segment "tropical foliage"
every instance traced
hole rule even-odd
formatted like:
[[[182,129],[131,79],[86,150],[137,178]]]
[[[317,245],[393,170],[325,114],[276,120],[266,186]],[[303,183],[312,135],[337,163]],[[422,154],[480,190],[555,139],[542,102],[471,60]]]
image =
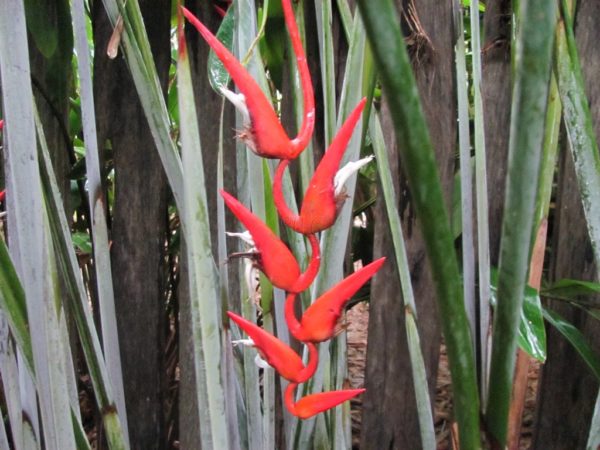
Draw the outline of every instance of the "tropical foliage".
[[[432,0],[295,1],[288,0],[180,1],[3,0],[0,4],[0,83],[2,144],[0,270],[0,449],[177,448],[232,449],[343,449],[360,442],[361,448],[435,448],[442,445],[432,406],[441,341],[451,370],[454,444],[463,449],[518,447],[529,364],[542,363],[533,448],[597,448],[600,443],[598,316],[600,249],[600,102],[594,78],[598,53],[593,19],[600,20],[600,11],[591,1],[439,2]],[[365,385],[349,385],[344,311],[362,300],[371,304]],[[350,401],[361,397],[362,430],[352,429]],[[555,409],[561,401],[566,419]]]

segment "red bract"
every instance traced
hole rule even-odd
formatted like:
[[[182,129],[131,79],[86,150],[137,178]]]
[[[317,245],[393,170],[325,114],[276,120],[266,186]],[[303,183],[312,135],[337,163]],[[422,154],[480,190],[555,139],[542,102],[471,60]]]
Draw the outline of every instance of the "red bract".
[[[283,0],[283,6],[285,19],[292,41],[302,85],[304,101],[304,119],[297,137],[291,140],[283,128],[271,104],[255,81],[241,64],[221,42],[187,9],[182,6],[182,11],[187,19],[200,33],[221,61],[244,97],[238,99],[237,107],[247,107],[247,113],[250,120],[249,129],[240,135],[252,150],[259,155],[267,158],[288,159],[294,159],[304,150],[310,141],[314,127],[315,118],[314,95],[310,75],[291,7],[288,0]]]
[[[292,414],[302,419],[306,419],[336,406],[366,391],[364,389],[354,389],[334,391],[313,394],[303,397],[294,403],[293,398],[293,393],[296,386],[292,382],[287,388],[285,394],[285,399],[286,405]]]
[[[221,17],[222,18],[224,18],[226,14],[226,11],[222,8],[217,5],[213,5],[214,8]]]
[[[332,338],[335,332],[338,321],[345,305],[351,298],[383,265],[385,258],[380,258],[348,276],[316,300],[306,309],[299,322],[296,318],[294,312],[294,304],[295,296],[291,293],[287,299],[285,307],[286,320],[292,335],[302,342],[321,342]]]
[[[280,215],[285,224],[299,233],[306,234],[316,233],[332,226],[336,219],[338,212],[346,197],[345,192],[337,193],[334,184],[334,179],[347,146],[366,103],[366,99],[364,97],[348,117],[336,135],[313,175],[304,197],[299,215],[295,215],[288,207],[283,196],[281,186],[283,174],[290,161],[281,161],[275,174],[273,187],[274,201]]]
[[[252,322],[245,319],[231,312],[227,312],[228,316],[253,340],[255,346],[265,361],[272,367],[284,378],[292,382],[299,383],[304,382],[313,375],[318,361],[318,354],[314,345],[310,348],[311,354],[309,358],[309,364],[305,367],[302,360],[291,348],[281,341]]]
[[[293,255],[285,244],[274,234],[270,228],[236,199],[225,191],[221,190],[221,194],[226,204],[233,213],[243,224],[251,234],[255,244],[257,252],[253,255],[255,262],[259,269],[263,271],[273,285],[282,289],[294,292],[298,292],[294,287],[301,274],[299,265]]]
[[[5,197],[5,190],[1,190],[3,191],[0,191],[0,202],[4,201]]]

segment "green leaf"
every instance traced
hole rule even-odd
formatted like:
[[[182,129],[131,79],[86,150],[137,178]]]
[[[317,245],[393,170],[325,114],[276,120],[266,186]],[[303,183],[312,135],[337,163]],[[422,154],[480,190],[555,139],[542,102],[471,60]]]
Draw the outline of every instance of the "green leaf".
[[[52,21],[56,11],[51,2],[44,0],[25,0],[25,7],[27,28],[33,39],[37,48],[45,58],[51,58],[54,54],[58,45],[58,27]]]
[[[8,320],[12,334],[16,341],[24,356],[24,360],[33,374],[33,359],[31,339],[29,333],[27,317],[27,312],[25,300],[25,294],[9,254],[4,240],[0,239],[0,308],[4,316]]]
[[[480,1],[478,4],[478,8],[479,12],[485,12],[486,8],[485,4],[484,3]],[[471,0],[462,0],[462,3],[465,8],[467,8],[471,6],[472,2]]]
[[[358,0],[358,5],[380,75],[394,125],[403,167],[406,174],[411,195],[426,246],[437,294],[437,302],[451,366],[456,418],[458,423],[461,448],[465,450],[480,448],[479,418],[479,402],[474,353],[462,295],[462,288],[451,229],[446,211],[433,148],[429,135],[414,75],[405,44],[396,7],[392,0]],[[382,40],[382,29],[387,33]]]
[[[507,433],[509,408],[513,382],[516,351],[523,295],[528,273],[537,188],[541,164],[552,57],[553,33],[557,17],[557,3],[544,0],[531,0],[526,2],[519,2],[519,9],[514,11],[520,18],[515,47],[515,71],[512,101],[506,191],[501,235],[498,277],[498,303],[493,325],[488,402],[486,409],[487,426],[499,446],[505,446]]]
[[[578,296],[586,296],[595,295],[600,293],[600,283],[571,279],[561,279],[543,290],[542,295],[546,297],[560,298],[569,300]]]
[[[594,351],[587,341],[586,337],[574,326],[557,313],[547,308],[543,308],[543,312],[544,318],[562,334],[574,348],[588,366],[597,379],[600,381],[600,360],[598,356]]]
[[[181,212],[188,225],[184,230],[189,270],[190,295],[191,299],[192,330],[199,414],[201,425],[202,448],[229,448],[230,437],[228,431],[225,399],[220,370],[222,364],[220,316],[219,305],[219,282],[217,269],[214,263],[210,234],[209,219],[201,146],[187,49],[183,46],[179,48],[178,71],[179,108],[183,170],[183,201]]]
[[[561,0],[563,20],[559,23],[556,34],[555,55],[555,69],[561,101],[563,105],[564,121],[569,145],[572,155],[582,203],[597,269],[600,268],[600,155],[588,99],[585,93],[585,87],[573,31],[573,25],[565,2]]]
[[[76,232],[72,234],[72,242],[79,250],[85,254],[91,254],[92,250],[91,240],[89,234],[85,232]]]
[[[526,286],[523,295],[523,302],[520,317],[518,336],[518,346],[524,351],[541,362],[544,362],[546,358],[546,336],[540,299],[538,292],[530,286]],[[498,274],[497,270],[492,270],[491,277],[491,284],[490,289],[492,306],[496,307],[497,301],[497,284]]]
[[[223,65],[212,49],[211,49],[209,53],[208,61],[207,65],[208,69],[208,78],[212,88],[220,95],[221,93],[221,88],[227,88],[230,80],[230,77],[228,72]],[[235,16],[234,12],[235,8],[228,8],[227,13],[223,19],[216,36],[224,45],[227,48],[232,52],[233,46],[233,41],[235,25]]]

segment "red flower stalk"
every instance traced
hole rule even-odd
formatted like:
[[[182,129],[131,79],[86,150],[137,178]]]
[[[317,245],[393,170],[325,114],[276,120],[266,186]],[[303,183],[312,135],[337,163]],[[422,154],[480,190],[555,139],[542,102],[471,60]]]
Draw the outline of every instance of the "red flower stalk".
[[[226,90],[222,92],[244,114],[248,129],[242,132],[240,136],[255,153],[266,158],[287,159],[295,159],[306,147],[310,141],[314,129],[315,117],[314,95],[307,62],[301,43],[297,27],[289,0],[282,0],[285,19],[290,35],[302,84],[304,103],[304,118],[298,134],[296,138],[290,139],[283,128],[271,104],[255,81],[241,64],[221,42],[187,9],[182,6],[182,11],[187,19],[199,32],[221,61],[242,94],[237,95]]]
[[[224,18],[227,12],[224,9],[217,5],[213,5],[213,7],[216,11],[221,17],[222,18]]]
[[[295,292],[294,287],[301,274],[297,261],[289,249],[273,232],[270,228],[235,198],[223,190],[220,192],[226,204],[233,213],[248,230],[252,236],[257,252],[247,255],[242,256],[251,256],[259,269],[262,270],[273,285],[282,289]]]
[[[316,300],[307,308],[299,322],[294,313],[295,294],[289,294],[286,300],[285,309],[285,316],[290,331],[295,338],[303,342],[309,342],[318,343],[329,339],[333,337],[344,307],[351,298],[382,266],[386,258],[384,257],[372,262],[344,279]]]
[[[311,234],[307,236],[311,245],[311,259],[308,266],[298,279],[290,292],[298,293],[307,289],[312,283],[317,276],[320,265],[320,244],[315,234]]]
[[[281,161],[276,170],[273,187],[274,201],[280,216],[286,225],[298,232],[304,234],[316,233],[332,226],[336,219],[339,211],[345,200],[346,196],[341,186],[335,186],[335,177],[348,144],[366,103],[366,99],[364,97],[348,117],[336,135],[315,171],[305,193],[299,216],[295,215],[287,206],[282,191],[282,178],[289,161]]]
[[[297,385],[291,382],[286,388],[285,397],[285,403],[289,411],[294,415],[302,419],[307,419],[319,413],[334,407],[366,391],[363,389],[354,389],[334,391],[312,394],[299,399],[298,402],[294,402],[294,391]]]
[[[227,312],[228,316],[251,338],[255,346],[265,361],[271,366],[284,378],[295,383],[302,383],[309,379],[315,372],[318,361],[318,352],[316,348],[313,344],[309,344],[309,362],[305,367],[301,358],[287,345],[252,322],[231,312]]]

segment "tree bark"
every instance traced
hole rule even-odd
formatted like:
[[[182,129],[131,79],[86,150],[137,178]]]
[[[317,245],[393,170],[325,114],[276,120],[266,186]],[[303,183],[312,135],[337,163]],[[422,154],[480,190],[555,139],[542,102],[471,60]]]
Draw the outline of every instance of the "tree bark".
[[[166,429],[164,421],[165,378],[164,356],[165,336],[164,287],[165,283],[164,262],[166,228],[167,184],[160,160],[128,68],[121,54],[114,60],[109,60],[106,55],[107,44],[113,31],[100,2],[94,2],[95,59],[94,70],[96,105],[100,148],[105,149],[109,142],[114,153],[115,175],[115,196],[113,208],[112,247],[112,266],[130,440],[133,449],[161,449],[166,447]],[[166,86],[170,57],[170,2],[165,0],[155,1],[144,0],[140,2],[154,58],[163,90]]]
[[[482,47],[482,95],[484,118],[485,141],[487,161],[488,195],[488,206],[490,257],[491,265],[498,266],[499,248],[505,189],[510,121],[511,93],[510,63],[511,15],[511,0],[493,0],[487,2],[483,28],[485,32]]]
[[[547,361],[544,366],[538,392],[538,408],[534,436],[534,448],[541,449],[585,448],[599,383],[571,345],[551,327],[547,327]],[[565,147],[560,168],[559,190],[550,274],[553,279],[572,278],[591,281],[598,280],[598,269],[595,264],[584,216],[571,154]],[[600,17],[600,5],[592,0],[580,0],[576,17],[576,38],[584,76],[586,92],[590,103],[596,136],[600,136],[600,87],[596,81],[596,76],[600,67],[600,54],[597,47],[600,32],[596,25]],[[548,304],[583,333],[597,354],[600,349],[600,327],[597,321],[586,313],[563,302],[552,301]]]
[[[394,258],[388,258],[384,267],[372,283],[365,387],[367,391],[363,400],[361,449],[421,449],[421,443],[410,362],[408,352],[404,313]],[[439,170],[447,205],[449,204],[454,168],[454,156],[456,145],[456,116],[453,53],[452,3],[427,0],[414,1],[417,15],[403,23],[408,33],[407,40],[423,105],[438,163]],[[440,336],[435,295],[424,244],[412,206],[405,178],[398,169],[401,165],[389,115],[384,108],[382,118],[392,173],[397,180],[396,189],[399,199],[398,210],[401,216],[419,318],[419,331],[430,391],[433,399],[439,354]],[[375,230],[374,257],[394,255],[382,193],[375,206]],[[410,5],[405,4],[405,13]]]

